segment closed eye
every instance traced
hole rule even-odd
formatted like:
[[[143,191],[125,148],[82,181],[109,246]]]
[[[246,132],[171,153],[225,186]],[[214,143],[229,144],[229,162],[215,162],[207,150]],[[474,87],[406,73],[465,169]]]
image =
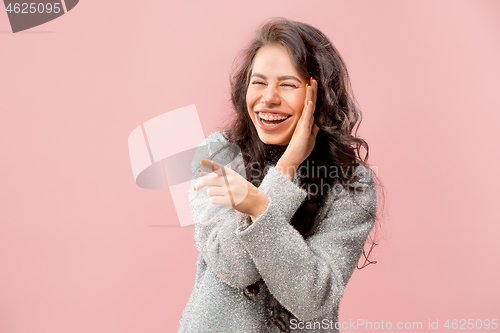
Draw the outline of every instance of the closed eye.
[[[297,86],[292,84],[283,84],[280,86],[287,86],[297,88]],[[254,84],[260,84],[265,85],[265,83],[259,81],[255,81],[251,83]]]

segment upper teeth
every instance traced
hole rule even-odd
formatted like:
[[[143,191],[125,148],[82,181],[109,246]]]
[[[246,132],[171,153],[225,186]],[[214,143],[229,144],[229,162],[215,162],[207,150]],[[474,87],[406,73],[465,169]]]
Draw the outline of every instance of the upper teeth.
[[[269,120],[280,120],[288,118],[288,116],[268,116],[261,113],[259,113],[259,117],[262,119]]]

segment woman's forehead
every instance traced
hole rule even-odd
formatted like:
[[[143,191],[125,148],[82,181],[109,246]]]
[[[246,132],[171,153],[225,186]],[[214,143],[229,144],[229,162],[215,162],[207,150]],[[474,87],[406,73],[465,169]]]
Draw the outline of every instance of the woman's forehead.
[[[281,45],[267,45],[260,48],[254,58],[249,72],[249,76],[255,75],[257,72],[261,76],[267,76],[275,78],[289,76],[300,76],[293,65],[286,48]]]

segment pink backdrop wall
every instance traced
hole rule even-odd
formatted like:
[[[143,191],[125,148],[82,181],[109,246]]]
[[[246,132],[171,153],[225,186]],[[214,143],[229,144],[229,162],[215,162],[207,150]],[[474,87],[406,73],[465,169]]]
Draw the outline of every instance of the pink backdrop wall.
[[[30,30],[12,35],[5,11],[0,10],[0,333],[65,332],[175,332],[194,283],[196,254],[192,228],[179,228],[169,190],[145,190],[134,185],[126,141],[130,132],[146,120],[182,106],[196,104],[205,134],[219,129],[230,110],[228,73],[236,53],[249,41],[258,25],[269,16],[282,16],[314,25],[329,36],[347,63],[355,95],[365,115],[359,134],[371,144],[371,160],[387,190],[383,237],[375,255],[378,264],[354,273],[341,305],[340,322],[362,319],[374,322],[423,322],[439,320],[440,331],[446,319],[500,319],[500,277],[497,254],[500,229],[498,164],[500,160],[500,98],[500,2],[495,0],[455,1],[223,1],[135,2],[82,0],[69,14]]]

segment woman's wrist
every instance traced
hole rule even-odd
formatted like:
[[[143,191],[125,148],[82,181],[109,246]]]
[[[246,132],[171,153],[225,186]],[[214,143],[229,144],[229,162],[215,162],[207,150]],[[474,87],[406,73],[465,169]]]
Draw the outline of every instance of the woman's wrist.
[[[283,155],[276,164],[275,168],[284,175],[291,181],[293,181],[295,174],[296,170],[298,169],[298,165],[296,163],[292,162],[284,155]],[[260,216],[266,209],[269,203],[269,199],[263,193],[259,191],[260,192],[257,198],[255,208],[251,215],[249,214],[252,222]]]
[[[269,203],[269,199],[261,192],[259,196],[258,197],[257,202],[255,206],[256,207],[254,211],[249,215],[251,219],[252,222],[260,216],[266,209]]]
[[[276,165],[275,168],[284,175],[291,181],[293,181],[295,174],[296,170],[298,169],[298,165],[296,163],[292,162],[286,158],[287,157],[283,155],[279,160]]]

